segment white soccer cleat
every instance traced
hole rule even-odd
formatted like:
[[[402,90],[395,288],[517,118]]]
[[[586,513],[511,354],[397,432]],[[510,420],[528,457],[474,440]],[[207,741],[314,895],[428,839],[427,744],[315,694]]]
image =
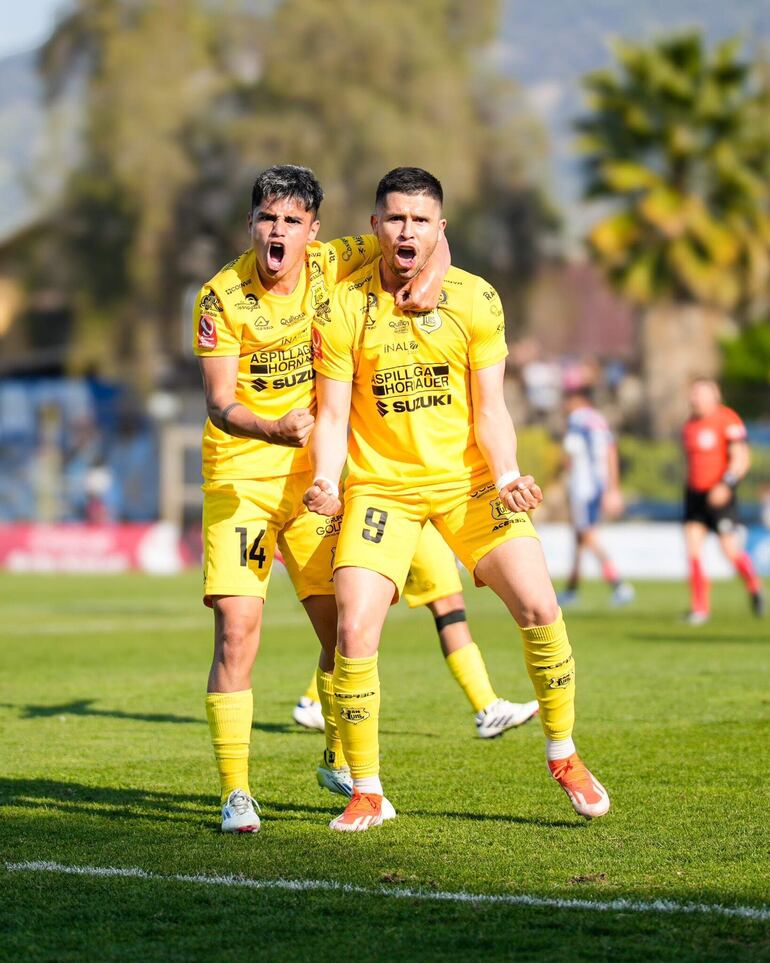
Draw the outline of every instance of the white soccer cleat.
[[[251,833],[259,831],[261,823],[257,814],[260,808],[255,799],[241,789],[235,789],[229,795],[226,801],[222,806],[222,817],[221,832],[230,832]]]
[[[396,815],[395,809],[386,797],[372,793],[360,793],[354,790],[352,799],[342,814],[329,823],[331,829],[344,832],[361,832],[382,825],[383,822],[394,819]]]
[[[611,604],[616,607],[621,607],[628,604],[634,600],[635,596],[635,589],[629,582],[620,582],[614,589],[611,596]]]
[[[325,731],[325,724],[322,709],[320,702],[312,700],[305,696],[302,696],[294,708],[292,714],[294,722],[303,727],[312,730]]]
[[[316,770],[316,777],[319,786],[335,794],[351,798],[353,794],[353,782],[349,767],[335,767],[329,764],[327,752],[325,751],[323,760]]]
[[[522,725],[536,716],[539,712],[539,705],[536,699],[522,704],[509,702],[503,699],[498,699],[489,706],[477,713],[475,717],[478,735],[482,738],[494,738],[502,735],[505,731]]]
[[[573,753],[568,758],[548,761],[547,765],[550,773],[566,793],[576,813],[589,820],[605,815],[610,809],[610,800],[607,791],[588,769],[577,754]]]
[[[710,614],[705,611],[700,611],[694,610],[685,615],[684,620],[688,625],[695,626],[700,626],[706,624],[710,619]]]

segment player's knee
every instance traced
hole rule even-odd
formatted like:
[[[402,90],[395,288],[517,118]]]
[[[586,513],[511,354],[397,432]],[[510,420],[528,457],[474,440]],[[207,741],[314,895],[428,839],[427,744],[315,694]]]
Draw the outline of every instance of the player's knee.
[[[526,600],[522,603],[520,608],[519,623],[522,628],[550,625],[557,621],[559,614],[559,608],[555,597],[550,598]]]
[[[217,641],[217,647],[222,662],[231,666],[250,666],[254,659],[258,644],[258,628],[245,622],[238,621],[224,626]]]
[[[337,647],[342,654],[348,657],[365,657],[376,651],[377,645],[376,635],[373,631],[370,623],[360,614],[354,612],[341,614],[338,622]]]

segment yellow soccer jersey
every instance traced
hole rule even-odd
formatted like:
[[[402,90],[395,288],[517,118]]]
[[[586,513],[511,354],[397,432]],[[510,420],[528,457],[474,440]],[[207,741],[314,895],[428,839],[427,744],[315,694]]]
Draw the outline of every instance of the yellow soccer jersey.
[[[252,249],[228,264],[201,289],[194,312],[194,352],[201,357],[234,356],[240,357],[235,399],[259,417],[275,421],[294,408],[311,407],[314,401],[313,371],[311,352],[311,323],[314,316],[321,318],[328,316],[331,286],[373,259],[380,250],[376,237],[369,235],[308,244],[305,271],[292,295],[279,295],[265,290],[261,285]],[[256,479],[289,475],[310,468],[307,450],[268,444],[256,439],[238,438],[221,431],[207,419],[203,436],[203,479]]]
[[[353,383],[350,424],[348,485],[366,482],[393,489],[444,486],[473,479],[488,469],[475,441],[469,372],[496,364],[507,356],[502,306],[495,290],[481,278],[452,267],[445,278],[438,307],[430,313],[407,313],[400,310],[380,282],[379,260],[355,273],[332,293],[330,316],[316,317],[313,327],[314,369],[329,378]]]

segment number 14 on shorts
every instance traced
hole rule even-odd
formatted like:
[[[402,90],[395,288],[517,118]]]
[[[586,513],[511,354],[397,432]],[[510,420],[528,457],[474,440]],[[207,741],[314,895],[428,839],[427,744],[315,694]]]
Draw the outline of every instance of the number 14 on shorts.
[[[267,530],[262,528],[254,538],[249,549],[249,539],[247,527],[236,526],[234,531],[240,535],[240,565],[244,567],[248,566],[249,560],[257,561],[259,569],[262,569],[266,560],[266,554],[261,542]]]

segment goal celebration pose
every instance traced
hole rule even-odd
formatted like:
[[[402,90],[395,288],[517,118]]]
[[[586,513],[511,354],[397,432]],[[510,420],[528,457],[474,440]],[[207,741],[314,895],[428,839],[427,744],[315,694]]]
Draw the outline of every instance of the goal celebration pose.
[[[481,278],[452,267],[446,275],[436,310],[407,315],[396,302],[397,291],[426,266],[444,229],[442,187],[436,178],[420,168],[397,168],[378,184],[372,225],[380,244],[381,256],[334,289],[329,315],[316,318],[313,327],[314,366],[317,373],[318,414],[311,442],[313,481],[305,495],[305,505],[319,514],[336,515],[342,508],[337,487],[346,457],[349,465],[343,520],[334,564],[338,622],[333,688],[340,738],[355,784],[350,805],[329,825],[339,831],[365,831],[396,814],[384,798],[379,772],[378,720],[380,699],[377,656],[381,630],[390,605],[401,594],[422,528],[430,520],[479,582],[490,586],[506,605],[521,629],[527,667],[539,702],[549,770],[568,795],[576,812],[590,818],[608,812],[609,796],[578,756],[572,739],[575,683],[572,653],[538,537],[528,515],[543,498],[533,477],[521,475],[516,461],[516,435],[502,395],[506,348],[502,307],[496,292]]]
[[[206,711],[220,779],[223,831],[253,832],[259,829],[258,807],[250,791],[248,770],[253,708],[251,672],[259,644],[264,603],[276,545],[280,547],[298,596],[305,607],[322,646],[318,684],[330,694],[335,641],[336,611],[331,570],[337,525],[322,526],[302,505],[302,496],[311,480],[306,446],[314,423],[314,375],[311,358],[311,319],[327,315],[331,286],[372,259],[379,250],[375,237],[349,237],[327,243],[316,242],[322,189],[310,169],[286,165],[266,169],[254,183],[248,220],[251,248],[216,274],[200,291],[195,310],[194,350],[199,357],[209,418],[203,434],[203,509],[205,602],[214,609],[214,653],[208,680]],[[421,276],[428,286],[422,293],[403,286],[397,297],[403,306],[424,307],[435,304],[446,265],[442,262],[431,294],[429,270]]]

